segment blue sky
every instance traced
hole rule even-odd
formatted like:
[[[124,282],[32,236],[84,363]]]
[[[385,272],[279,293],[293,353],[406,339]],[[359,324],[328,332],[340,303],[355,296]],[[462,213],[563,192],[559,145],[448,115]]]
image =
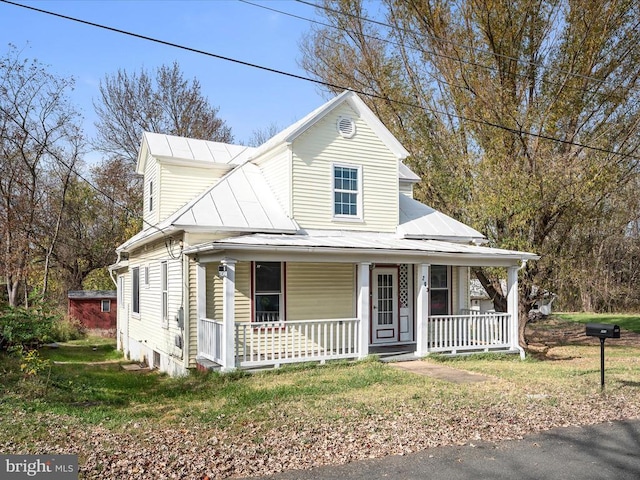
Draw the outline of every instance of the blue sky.
[[[212,105],[219,107],[219,115],[232,129],[236,142],[241,143],[249,139],[255,129],[265,129],[274,122],[283,129],[326,101],[320,90],[315,84],[150,42],[25,9],[0,2],[0,56],[5,54],[9,43],[16,45],[26,58],[36,58],[57,75],[72,76],[76,79],[76,88],[70,97],[85,116],[85,130],[90,135],[94,134],[95,117],[92,101],[98,97],[98,85],[105,74],[115,73],[119,68],[132,72],[144,67],[150,71],[163,64],[178,62],[186,78],[197,78]],[[300,56],[299,43],[303,34],[310,31],[312,23],[234,0],[184,1],[66,0],[38,1],[16,0],[16,2],[221,55],[301,75],[308,76],[295,62]],[[289,0],[251,1],[255,3],[308,18],[318,18],[313,7]]]

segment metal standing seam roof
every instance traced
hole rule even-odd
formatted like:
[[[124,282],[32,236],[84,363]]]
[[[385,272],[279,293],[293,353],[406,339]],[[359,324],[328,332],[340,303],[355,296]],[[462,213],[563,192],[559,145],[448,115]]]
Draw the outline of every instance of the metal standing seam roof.
[[[263,176],[258,166],[250,163],[245,163],[224,177],[210,189],[194,201],[187,205],[182,213],[173,216],[171,224],[177,227],[218,227],[226,229],[261,231],[296,232],[298,228],[297,223],[287,216]]]
[[[204,243],[185,250],[186,255],[229,248],[248,248],[267,249],[271,247],[298,249],[303,248],[315,249],[358,250],[371,250],[422,253],[428,254],[432,253],[472,255],[485,257],[528,260],[539,258],[535,254],[523,252],[436,240],[417,240],[400,238],[393,234],[369,232],[320,231],[309,230],[302,234],[289,235],[285,234],[253,234],[227,238]]]
[[[251,147],[176,136],[149,132],[143,132],[143,141],[146,140],[148,152],[151,156],[203,162],[208,162],[214,164],[228,164],[235,165],[239,164],[256,149]]]
[[[405,195],[399,195],[399,224],[397,230],[398,234],[410,238],[454,240],[455,239],[473,241],[485,242],[486,238],[483,234],[461,222],[458,221],[449,216]]]

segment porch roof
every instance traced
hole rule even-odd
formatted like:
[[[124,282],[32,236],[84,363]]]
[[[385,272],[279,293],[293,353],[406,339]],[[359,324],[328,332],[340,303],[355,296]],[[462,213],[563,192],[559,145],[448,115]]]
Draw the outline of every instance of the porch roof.
[[[428,263],[431,257],[456,259],[476,264],[475,260],[488,261],[495,260],[511,264],[515,264],[522,261],[540,259],[537,255],[528,252],[516,251],[438,240],[421,240],[401,238],[394,234],[371,232],[357,232],[308,230],[300,234],[291,235],[283,234],[253,234],[226,238],[208,242],[185,249],[184,253],[188,255],[224,254],[231,257],[237,253],[245,251],[277,253],[282,255],[299,253],[316,254],[350,255],[354,256],[371,255],[378,259],[386,258],[390,261],[399,257],[414,257],[416,261]]]

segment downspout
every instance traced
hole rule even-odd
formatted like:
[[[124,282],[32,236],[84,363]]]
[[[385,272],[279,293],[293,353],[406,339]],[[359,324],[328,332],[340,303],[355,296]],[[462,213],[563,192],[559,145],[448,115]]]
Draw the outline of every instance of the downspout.
[[[117,285],[117,281],[114,277],[114,273],[113,270],[109,269],[109,275],[117,290],[118,283]],[[117,255],[116,265],[120,263],[121,257],[121,251],[119,251],[118,250]]]

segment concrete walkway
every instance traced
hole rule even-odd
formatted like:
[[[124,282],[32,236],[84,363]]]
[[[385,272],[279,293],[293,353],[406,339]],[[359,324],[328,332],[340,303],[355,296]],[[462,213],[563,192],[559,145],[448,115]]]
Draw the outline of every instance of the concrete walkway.
[[[281,480],[473,480],[481,479],[510,480],[539,480],[543,479],[566,480],[600,480],[604,479],[635,480],[640,479],[640,420],[630,420],[583,427],[558,428],[519,440],[494,443],[478,442],[458,447],[439,447],[403,456],[392,456],[376,459],[365,460],[344,465],[321,467],[309,470],[289,471],[262,479]]]
[[[415,360],[411,361],[389,363],[388,365],[394,368],[417,374],[431,377],[459,384],[483,382],[489,380],[489,377],[479,374],[472,373],[442,365],[420,360]]]

